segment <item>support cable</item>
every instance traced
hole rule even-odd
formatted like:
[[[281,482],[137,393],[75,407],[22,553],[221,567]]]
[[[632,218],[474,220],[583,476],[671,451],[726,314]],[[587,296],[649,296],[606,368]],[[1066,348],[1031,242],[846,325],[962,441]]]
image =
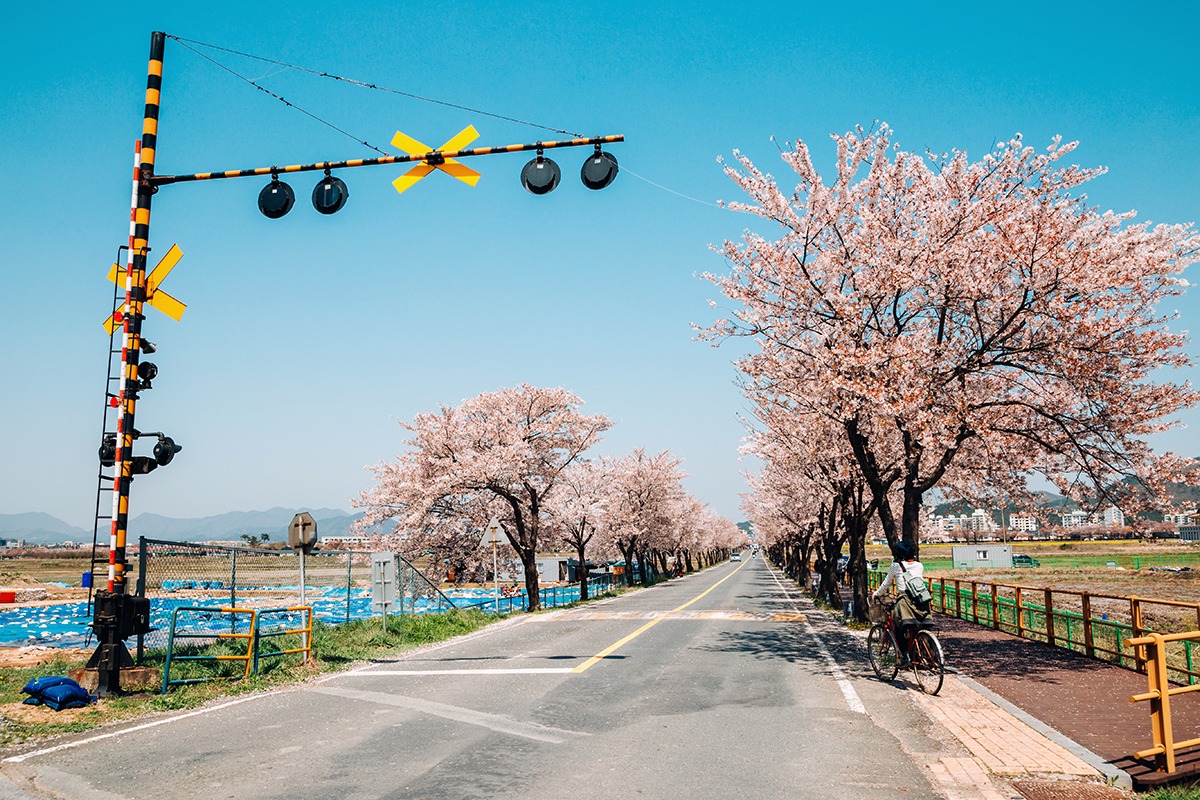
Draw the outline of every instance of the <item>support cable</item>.
[[[167,37],[180,43],[188,49],[263,91],[282,100],[250,79],[239,74],[230,68],[190,46],[204,47],[294,70],[369,89],[376,90],[489,117],[570,136],[574,138],[583,138],[583,134],[478,109],[401,90],[386,87],[284,62],[178,36],[167,34]]]

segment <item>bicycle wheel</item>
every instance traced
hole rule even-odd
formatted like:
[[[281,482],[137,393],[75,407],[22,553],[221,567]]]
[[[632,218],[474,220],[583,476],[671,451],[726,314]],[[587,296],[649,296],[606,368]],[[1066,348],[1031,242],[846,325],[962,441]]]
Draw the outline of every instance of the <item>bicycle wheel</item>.
[[[876,624],[870,629],[867,639],[867,648],[869,661],[878,678],[885,681],[891,681],[896,677],[898,670],[897,648],[893,636],[883,624]]]
[[[938,640],[932,633],[923,630],[915,632],[911,648],[913,673],[916,682],[925,694],[936,695],[943,685],[945,667],[944,656]]]

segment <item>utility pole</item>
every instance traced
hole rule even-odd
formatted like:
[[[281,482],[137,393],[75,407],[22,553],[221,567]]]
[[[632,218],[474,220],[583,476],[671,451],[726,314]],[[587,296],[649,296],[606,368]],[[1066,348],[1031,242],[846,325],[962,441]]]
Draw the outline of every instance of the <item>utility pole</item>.
[[[136,148],[125,281],[125,298],[121,355],[121,380],[115,400],[118,411],[108,570],[106,589],[96,593],[93,627],[99,645],[86,665],[97,670],[97,693],[102,696],[118,692],[120,669],[133,666],[133,661],[124,643],[124,638],[149,629],[148,601],[128,595],[126,547],[128,528],[130,487],[133,479],[133,445],[136,437],[135,414],[140,384],[138,372],[141,348],[141,326],[146,295],[146,271],[151,203],[155,189],[148,180],[154,173],[165,36],[163,32],[153,32],[151,38],[142,137]]]

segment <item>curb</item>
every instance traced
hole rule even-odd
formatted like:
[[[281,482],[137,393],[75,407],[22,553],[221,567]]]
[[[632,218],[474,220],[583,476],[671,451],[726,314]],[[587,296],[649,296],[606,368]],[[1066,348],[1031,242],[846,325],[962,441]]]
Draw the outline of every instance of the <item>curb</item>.
[[[1031,728],[1070,752],[1101,773],[1108,784],[1129,791],[1133,791],[1133,783],[1130,775],[1063,734],[1047,725],[973,679],[959,673],[957,679]]]

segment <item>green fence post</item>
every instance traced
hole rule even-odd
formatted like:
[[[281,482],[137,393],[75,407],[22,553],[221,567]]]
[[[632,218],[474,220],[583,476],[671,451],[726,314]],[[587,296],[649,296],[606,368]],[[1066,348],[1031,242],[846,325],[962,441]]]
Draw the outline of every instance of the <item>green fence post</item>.
[[[1192,641],[1184,641],[1186,663],[1186,667],[1188,671],[1188,685],[1194,685],[1194,675],[1192,674],[1193,666]]]

